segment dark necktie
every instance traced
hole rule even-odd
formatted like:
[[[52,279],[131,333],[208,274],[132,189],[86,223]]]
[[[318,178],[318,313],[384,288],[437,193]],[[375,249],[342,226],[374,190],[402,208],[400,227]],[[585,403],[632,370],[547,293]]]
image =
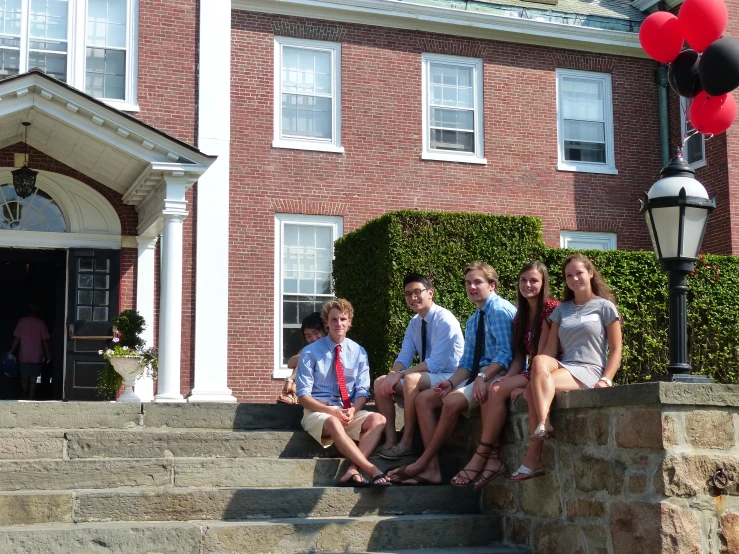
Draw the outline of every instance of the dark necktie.
[[[473,360],[471,371],[471,375],[467,383],[468,384],[472,383],[475,379],[479,371],[479,366],[485,350],[485,322],[484,313],[481,309],[479,312],[478,322],[475,341]]]
[[[421,341],[422,345],[421,358],[420,362],[424,362],[426,358],[427,334],[427,322],[422,318],[421,333]]]
[[[351,403],[349,397],[344,374],[343,367],[340,357],[341,349],[341,345],[335,345],[335,356],[334,360],[335,364],[335,370],[337,375],[337,379],[343,405],[345,409],[351,408]]]

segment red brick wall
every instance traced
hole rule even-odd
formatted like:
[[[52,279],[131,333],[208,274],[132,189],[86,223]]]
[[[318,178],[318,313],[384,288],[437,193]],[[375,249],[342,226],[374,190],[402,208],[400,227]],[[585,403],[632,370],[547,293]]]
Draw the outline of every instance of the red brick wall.
[[[198,0],[141,0],[139,10],[139,47],[138,102],[141,111],[134,115],[143,121],[189,144],[196,145],[197,123],[198,76],[197,70],[198,52]],[[184,221],[183,309],[182,332],[181,391],[185,395],[189,393],[193,369],[194,298],[195,206],[191,190],[187,195],[189,216]],[[156,308],[158,314],[158,286]]]
[[[739,253],[739,173],[739,123],[735,122],[723,137],[725,142],[726,161],[727,165],[725,187],[717,198],[717,208],[709,223],[709,228],[720,223],[720,232],[725,236],[724,241],[728,243],[730,241],[732,253]],[[724,36],[739,37],[739,0],[727,0],[729,22]],[[734,91],[734,98],[739,101],[739,91]],[[724,206],[719,205],[720,201]]]
[[[338,24],[234,11],[232,38],[232,148],[231,213],[229,385],[240,400],[272,401],[280,384],[269,379],[273,368],[274,216],[276,212],[342,215],[346,233],[387,211],[414,208],[420,209],[532,215],[542,218],[546,243],[557,246],[561,229],[618,232],[619,248],[649,248],[648,235],[638,211],[638,198],[658,177],[660,167],[658,93],[653,78],[654,62],[608,55],[596,55],[525,45],[439,36],[426,33],[348,24]],[[345,155],[270,148],[273,130],[274,33],[336,41],[342,43],[342,139]],[[422,147],[421,82],[421,55],[424,51],[478,57],[484,60],[484,118],[486,166],[419,160]],[[555,68],[568,68],[607,72],[612,75],[617,176],[557,171]]]
[[[136,309],[137,257],[138,259],[138,252],[137,248],[122,248],[121,251],[121,304],[120,309],[123,310],[132,308]]]

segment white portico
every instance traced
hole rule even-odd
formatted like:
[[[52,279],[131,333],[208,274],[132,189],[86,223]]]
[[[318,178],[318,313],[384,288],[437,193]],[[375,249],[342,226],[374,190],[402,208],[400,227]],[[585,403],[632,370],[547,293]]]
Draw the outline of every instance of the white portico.
[[[183,272],[183,222],[189,213],[185,193],[206,171],[216,159],[84,94],[36,70],[0,81],[0,149],[22,141],[24,121],[30,122],[28,144],[35,149],[100,183],[121,195],[123,203],[135,207],[138,217],[135,237],[122,235],[119,221],[101,237],[84,229],[68,228],[66,233],[37,233],[30,231],[0,231],[0,241],[4,246],[42,248],[94,248],[104,243],[108,248],[137,247],[137,270],[136,307],[150,325],[154,321],[155,298],[155,248],[157,239],[161,236],[158,344],[159,348],[158,401],[175,402],[184,400],[180,392],[180,379]],[[200,376],[200,381],[209,383],[210,394],[227,401],[233,399],[227,385],[227,364],[209,365],[207,376]],[[75,192],[82,203],[94,201],[101,206],[97,213],[116,212],[100,194],[90,188],[90,200],[77,188]],[[50,173],[48,181],[64,188],[64,177]],[[150,345],[154,343],[154,330],[149,327],[145,338]],[[201,363],[196,369],[195,382],[206,366]],[[33,158],[28,166],[34,169]],[[46,186],[46,193],[55,193]]]

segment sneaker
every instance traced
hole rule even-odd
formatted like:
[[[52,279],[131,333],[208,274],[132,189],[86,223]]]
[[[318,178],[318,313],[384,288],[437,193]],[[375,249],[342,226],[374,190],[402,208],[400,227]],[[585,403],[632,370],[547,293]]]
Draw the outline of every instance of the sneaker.
[[[383,448],[377,451],[377,455],[381,457],[386,459],[395,460],[407,457],[413,456],[413,452],[412,448],[405,449],[398,444],[387,448]]]

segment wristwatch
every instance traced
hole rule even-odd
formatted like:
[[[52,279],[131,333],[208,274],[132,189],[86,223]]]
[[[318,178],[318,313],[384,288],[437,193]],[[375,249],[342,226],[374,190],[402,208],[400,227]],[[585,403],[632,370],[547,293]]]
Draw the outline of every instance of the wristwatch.
[[[477,376],[478,377],[482,377],[483,381],[483,382],[487,382],[487,377],[485,373],[483,372],[479,372]]]
[[[614,386],[613,385],[613,383],[611,379],[604,377],[602,377],[598,380],[604,382],[610,387]]]

